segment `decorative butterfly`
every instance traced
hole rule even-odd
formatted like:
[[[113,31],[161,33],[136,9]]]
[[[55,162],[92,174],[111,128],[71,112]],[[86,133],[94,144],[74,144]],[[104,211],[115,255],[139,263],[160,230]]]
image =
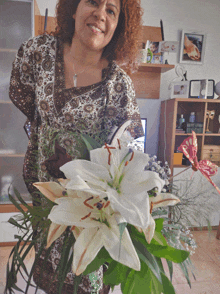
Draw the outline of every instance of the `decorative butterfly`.
[[[220,190],[211,179],[210,177],[218,173],[218,166],[208,160],[200,160],[198,163],[197,152],[198,148],[197,139],[196,135],[194,131],[192,131],[192,136],[189,137],[185,139],[178,149],[179,150],[184,154],[191,163],[192,165],[192,169],[195,171],[199,170],[204,176],[216,189],[219,193],[220,195]]]

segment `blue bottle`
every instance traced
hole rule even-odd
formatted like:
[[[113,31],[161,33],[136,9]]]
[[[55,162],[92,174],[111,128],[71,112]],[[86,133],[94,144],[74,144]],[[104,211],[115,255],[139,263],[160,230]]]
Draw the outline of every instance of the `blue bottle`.
[[[195,121],[195,112],[191,112],[189,119],[189,122],[194,123]]]

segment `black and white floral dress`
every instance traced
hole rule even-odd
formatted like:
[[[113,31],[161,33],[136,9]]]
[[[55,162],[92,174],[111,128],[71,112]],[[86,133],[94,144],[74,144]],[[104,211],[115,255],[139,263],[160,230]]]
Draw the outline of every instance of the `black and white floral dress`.
[[[30,39],[21,45],[14,62],[11,77],[9,94],[12,101],[27,117],[25,128],[29,137],[29,143],[24,162],[23,174],[26,185],[33,198],[33,205],[44,205],[43,199],[39,198],[38,194],[32,184],[38,181],[50,181],[63,176],[58,167],[70,160],[83,157],[84,144],[80,137],[81,133],[90,135],[104,144],[107,139],[108,134],[114,126],[118,126],[128,119],[133,120],[129,130],[133,137],[139,137],[143,135],[139,111],[132,82],[130,78],[115,62],[111,62],[102,72],[102,81],[92,85],[84,87],[66,89],[65,84],[63,53],[63,45],[59,38],[46,34]],[[37,285],[49,294],[57,294],[58,286],[56,281],[52,282],[48,288],[48,282],[52,277],[60,258],[60,254],[63,242],[62,235],[55,243],[49,256],[46,269],[40,279],[40,271],[46,250],[42,254],[34,273],[34,279]],[[92,289],[88,276],[84,276],[78,290],[78,294],[91,293]],[[73,293],[74,274],[70,272],[66,278],[63,293]],[[97,272],[100,279],[100,293],[108,293],[109,287],[102,285],[102,268]]]

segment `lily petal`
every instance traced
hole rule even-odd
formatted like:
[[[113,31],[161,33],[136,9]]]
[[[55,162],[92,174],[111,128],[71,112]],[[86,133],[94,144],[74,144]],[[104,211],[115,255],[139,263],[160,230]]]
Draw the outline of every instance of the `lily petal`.
[[[156,187],[158,188],[158,191],[161,191],[165,183],[159,176],[156,172],[148,171],[143,171],[142,173],[132,174],[132,169],[128,171],[130,173],[126,172],[126,177],[124,177],[121,183],[121,190],[123,190],[123,193],[127,194],[134,194],[136,195],[143,192],[144,191],[149,191]]]
[[[66,193],[65,188],[58,184],[59,183],[53,182],[37,182],[33,184],[40,192],[50,200],[54,202],[55,202],[55,200],[61,197],[65,197],[64,196]]]
[[[82,178],[78,175],[77,176],[73,178],[68,180],[68,182],[66,182],[65,188],[68,189],[77,190],[90,189],[90,188]]]
[[[127,222],[135,226],[138,226],[144,228],[149,224],[149,212],[150,210],[148,197],[146,192],[139,194],[137,199],[134,199],[134,195],[122,195],[118,196],[118,194],[115,190],[111,190],[108,194],[112,209],[116,212],[118,212],[125,218]]]
[[[113,217],[109,219],[111,229],[106,229],[104,224],[101,229],[102,233],[103,241],[104,246],[109,253],[112,258],[117,261],[125,265],[138,271],[140,270],[140,261],[129,234],[127,228],[125,228],[122,237],[120,246],[120,232],[116,220],[115,221]]]
[[[96,256],[102,247],[103,247],[102,234],[99,228],[91,228],[89,229],[84,229],[79,236],[76,241],[74,245],[74,254],[72,266],[73,274],[74,272],[77,276],[84,272],[88,264],[92,263],[91,262]]]
[[[155,208],[167,206],[171,206],[175,205],[179,202],[180,202],[179,198],[178,198],[174,195],[170,193],[161,193],[155,197],[150,197],[150,203],[153,203],[153,208]]]
[[[107,185],[105,181],[110,181],[110,176],[108,171],[105,167],[95,163],[89,161],[83,160],[77,160],[77,159],[67,163],[61,167],[60,166],[60,170],[64,173],[66,177],[70,179],[74,179],[77,175],[79,176],[85,181],[94,185],[97,185],[105,190]]]
[[[154,235],[155,229],[155,222],[152,216],[150,214],[150,223],[143,231],[147,242],[150,243]]]
[[[65,225],[60,225],[52,222],[50,226],[47,239],[47,243],[46,248],[49,248],[54,241],[61,236],[64,231],[66,230],[67,226]]]
[[[97,225],[97,221],[94,221],[90,218],[89,217],[91,213],[91,209],[90,209],[84,205],[82,205],[82,199],[73,198],[67,197],[62,197],[64,198],[60,198],[55,201],[58,205],[55,205],[48,216],[48,218],[53,222],[61,225],[81,227],[87,228],[85,227],[96,227]]]

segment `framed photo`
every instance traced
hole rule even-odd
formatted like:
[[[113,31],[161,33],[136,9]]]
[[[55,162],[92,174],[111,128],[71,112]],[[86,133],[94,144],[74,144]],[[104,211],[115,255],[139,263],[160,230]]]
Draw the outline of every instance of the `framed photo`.
[[[204,60],[205,50],[206,36],[204,33],[185,31],[183,30],[182,32],[180,48],[180,63],[187,63],[199,65],[203,64]]]
[[[175,82],[171,83],[171,98],[188,98],[189,92],[189,81],[178,81],[180,82]]]
[[[215,81],[211,79],[203,79],[201,80],[191,80],[190,83],[189,92],[189,96],[190,98],[209,99],[213,99],[214,97]]]
[[[153,54],[153,57],[151,61],[152,64],[163,64],[163,55],[160,53],[155,53],[157,54]]]

